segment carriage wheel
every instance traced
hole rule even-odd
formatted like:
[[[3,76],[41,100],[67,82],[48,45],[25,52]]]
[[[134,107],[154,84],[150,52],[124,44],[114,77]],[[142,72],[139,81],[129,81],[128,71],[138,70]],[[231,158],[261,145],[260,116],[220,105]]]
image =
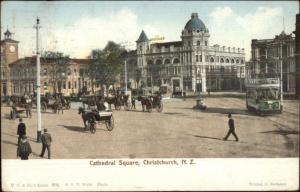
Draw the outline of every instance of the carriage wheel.
[[[163,108],[163,103],[159,103],[156,107],[157,112],[162,112]]]
[[[46,113],[47,107],[46,103],[42,102],[41,105],[41,110],[44,114],[45,111]]]
[[[114,127],[114,119],[112,115],[109,121],[108,119],[106,122],[105,122],[107,130],[110,131],[112,131]]]
[[[92,117],[88,119],[88,125],[87,125],[90,130],[90,132],[94,134],[96,131],[96,122],[95,117]]]

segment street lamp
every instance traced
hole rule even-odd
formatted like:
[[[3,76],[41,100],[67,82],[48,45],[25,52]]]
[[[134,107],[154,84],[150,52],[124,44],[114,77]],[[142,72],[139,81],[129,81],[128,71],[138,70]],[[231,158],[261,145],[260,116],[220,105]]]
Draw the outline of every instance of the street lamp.
[[[40,61],[39,44],[39,28],[40,30],[39,22],[39,18],[37,18],[36,23],[37,24],[33,27],[36,29],[36,54],[37,72],[37,142],[40,143],[41,141],[41,111],[40,94]]]

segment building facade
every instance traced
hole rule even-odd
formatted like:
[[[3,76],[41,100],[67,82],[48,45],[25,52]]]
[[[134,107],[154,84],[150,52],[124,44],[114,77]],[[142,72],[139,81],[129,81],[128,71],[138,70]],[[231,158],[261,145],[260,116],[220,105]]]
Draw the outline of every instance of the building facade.
[[[281,66],[282,68],[282,74],[283,92],[295,92],[295,79],[296,77],[295,72],[296,68],[295,63],[295,39],[291,34],[287,35],[284,31],[280,35],[276,35],[274,39],[259,39],[261,40],[254,39],[252,40],[251,49],[252,58],[251,67],[251,76],[254,77],[258,76],[265,77],[271,77],[280,78],[281,74]]]
[[[300,99],[300,14],[297,14],[296,17],[296,22],[295,39],[295,52],[296,76],[296,98]],[[300,3],[299,5],[299,13],[300,11]]]
[[[181,41],[154,43],[152,45],[144,31],[142,31],[136,43],[137,47],[135,54],[130,56],[129,63],[133,63],[140,72],[141,80],[134,83],[145,87],[167,85],[171,87],[172,91],[176,91],[197,92],[195,91],[205,92],[208,90],[230,90],[239,89],[241,81],[238,78],[244,78],[245,74],[245,53],[243,48],[228,47],[216,45],[210,46],[210,34],[204,23],[199,19],[197,13],[192,13],[191,18],[186,24],[181,34]]]
[[[5,96],[10,95],[11,91],[10,69],[10,64],[17,60],[18,60],[18,44],[19,42],[12,39],[12,34],[8,29],[4,34],[4,38],[1,42],[1,69],[0,67],[1,73],[1,96]]]
[[[21,95],[34,93],[36,89],[36,56],[22,58],[18,59],[18,41],[13,40],[11,37],[11,33],[7,30],[4,34],[4,40],[1,41],[1,96]],[[54,59],[46,59],[41,57],[40,61],[41,65],[40,70],[41,68],[40,74],[41,94],[59,92],[67,96],[73,93],[78,93],[84,89],[87,91],[91,91],[92,87],[88,72],[88,64],[90,63],[90,59],[70,59],[63,65]],[[100,89],[99,84],[94,85],[94,90],[96,91]]]

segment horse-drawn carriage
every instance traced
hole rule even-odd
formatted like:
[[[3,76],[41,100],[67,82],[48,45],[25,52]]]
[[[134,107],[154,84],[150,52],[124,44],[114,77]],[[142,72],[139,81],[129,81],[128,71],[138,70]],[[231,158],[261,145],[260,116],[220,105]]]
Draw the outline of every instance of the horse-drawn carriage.
[[[87,128],[91,131],[90,132],[94,134],[96,131],[96,125],[100,123],[104,123],[105,124],[108,131],[112,131],[114,127],[114,123],[113,112],[110,110],[99,111],[94,109],[87,111],[82,107],[80,107],[78,113],[79,114],[81,114],[84,124],[84,129],[88,129]]]
[[[10,118],[12,119],[16,119],[14,118],[20,117],[21,114],[26,111],[26,108],[31,108],[32,106],[32,101],[29,97],[25,96],[12,96],[10,102],[11,100],[12,104],[10,114]]]
[[[46,113],[47,109],[52,109],[52,110],[55,114],[58,110],[69,109],[70,109],[70,102],[65,98],[63,96],[55,95],[45,94],[47,95],[41,96],[41,111]],[[34,99],[36,104],[36,96]]]
[[[142,105],[143,113],[144,111],[151,112],[152,112],[152,109],[156,109],[157,112],[162,112],[163,108],[162,98],[160,94],[155,94],[157,95],[145,96],[140,96],[138,97],[138,101],[140,101]]]

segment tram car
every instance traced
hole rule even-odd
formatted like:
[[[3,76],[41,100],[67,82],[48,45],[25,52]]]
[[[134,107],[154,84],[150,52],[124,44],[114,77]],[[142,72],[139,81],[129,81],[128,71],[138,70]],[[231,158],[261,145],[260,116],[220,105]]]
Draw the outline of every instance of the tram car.
[[[282,106],[280,94],[280,83],[279,78],[264,78],[260,79],[258,78],[256,79],[246,79],[245,81],[246,93],[246,106],[249,111],[254,111],[259,115],[269,113],[269,114],[276,113],[281,113],[282,111]]]

